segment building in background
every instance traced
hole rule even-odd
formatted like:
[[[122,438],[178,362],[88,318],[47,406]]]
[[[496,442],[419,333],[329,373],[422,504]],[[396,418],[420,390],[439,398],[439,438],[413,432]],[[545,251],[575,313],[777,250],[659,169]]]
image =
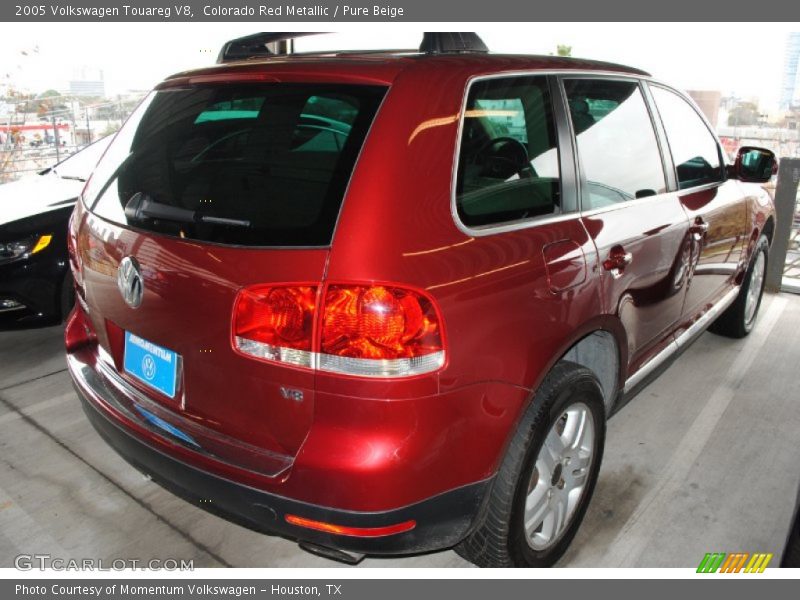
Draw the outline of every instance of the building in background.
[[[702,90],[688,90],[687,93],[695,102],[714,128],[719,128],[719,115],[722,96],[720,91]]]
[[[795,32],[788,35],[784,60],[784,66],[780,98],[780,109],[789,109],[795,106],[800,106],[800,32]]]
[[[71,96],[86,97],[105,97],[105,86],[103,72],[102,70],[83,67],[74,71],[74,78],[69,81],[67,94]]]

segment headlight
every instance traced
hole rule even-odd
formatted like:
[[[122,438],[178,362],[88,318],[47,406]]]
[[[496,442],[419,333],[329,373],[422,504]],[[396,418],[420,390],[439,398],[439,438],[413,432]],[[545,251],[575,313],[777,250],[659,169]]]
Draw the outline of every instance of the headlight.
[[[21,240],[6,242],[0,242],[0,264],[19,259],[26,258],[43,250],[49,245],[52,240],[52,235],[49,234],[45,235],[33,236]]]

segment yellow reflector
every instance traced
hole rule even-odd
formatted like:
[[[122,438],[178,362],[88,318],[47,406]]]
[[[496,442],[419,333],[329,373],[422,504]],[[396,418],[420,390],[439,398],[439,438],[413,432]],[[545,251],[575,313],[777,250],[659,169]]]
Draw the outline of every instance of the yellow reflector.
[[[52,239],[52,235],[43,235],[40,236],[31,253],[34,254],[46,248],[50,243]]]

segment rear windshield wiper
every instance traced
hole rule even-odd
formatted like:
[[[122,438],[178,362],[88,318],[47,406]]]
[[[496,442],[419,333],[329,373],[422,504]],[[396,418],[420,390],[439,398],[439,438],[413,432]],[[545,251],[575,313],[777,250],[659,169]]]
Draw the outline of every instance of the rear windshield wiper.
[[[126,204],[124,211],[126,218],[133,221],[140,221],[146,219],[160,219],[188,223],[197,223],[212,224],[247,228],[251,227],[251,222],[246,220],[217,217],[202,214],[197,211],[159,203],[146,193],[136,192]]]

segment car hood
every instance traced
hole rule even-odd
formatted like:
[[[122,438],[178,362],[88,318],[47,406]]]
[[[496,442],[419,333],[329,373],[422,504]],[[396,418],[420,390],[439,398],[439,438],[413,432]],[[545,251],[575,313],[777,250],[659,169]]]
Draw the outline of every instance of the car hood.
[[[36,175],[13,182],[0,185],[0,226],[5,224],[38,214],[66,207],[74,203],[84,186],[84,182],[72,179],[63,179],[51,172],[44,175]]]

